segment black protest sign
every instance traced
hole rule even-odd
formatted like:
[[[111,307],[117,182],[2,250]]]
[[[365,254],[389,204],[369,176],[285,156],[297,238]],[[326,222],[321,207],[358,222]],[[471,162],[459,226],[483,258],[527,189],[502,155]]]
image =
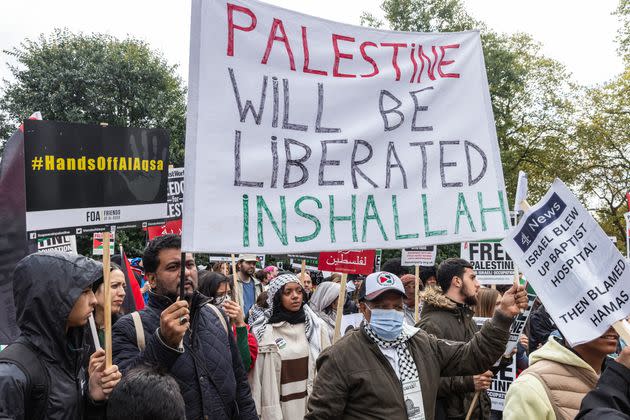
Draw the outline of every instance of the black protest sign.
[[[491,400],[492,406],[492,410],[503,411],[504,408],[505,398],[508,391],[515,378],[516,368],[516,358],[513,358],[511,363],[506,365],[499,365],[498,370],[494,376],[490,388],[486,391]]]
[[[163,224],[166,214],[169,136],[165,130],[153,129],[109,127],[49,121],[25,121],[25,164],[27,227],[30,239],[47,234],[63,235],[104,231],[108,225],[122,228]]]

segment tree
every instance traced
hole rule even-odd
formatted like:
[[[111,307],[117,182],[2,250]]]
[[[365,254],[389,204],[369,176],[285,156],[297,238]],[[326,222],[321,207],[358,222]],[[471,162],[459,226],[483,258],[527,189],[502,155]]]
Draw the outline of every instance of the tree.
[[[7,117],[0,111],[0,157],[4,149],[4,143],[12,134],[14,128],[10,122],[9,122]]]
[[[5,52],[17,60],[17,65],[9,66],[15,81],[7,81],[0,103],[0,111],[6,114],[10,122],[18,123],[35,111],[41,111],[44,119],[95,124],[103,122],[111,125],[162,128],[169,130],[171,138],[170,162],[175,165],[183,165],[183,147],[185,123],[185,91],[182,81],[175,73],[176,66],[169,66],[161,54],[153,50],[143,41],[132,39],[119,40],[111,36],[102,34],[73,34],[64,30],[57,30],[47,37],[42,35],[36,40],[26,40],[17,47]]]
[[[623,251],[626,243],[625,221],[623,215],[627,211],[625,195],[630,188],[630,136],[627,131],[630,126],[630,100],[627,95],[630,90],[630,67],[626,66],[624,73],[614,80],[600,87],[589,90],[583,106],[584,116],[578,125],[578,137],[581,174],[580,179],[581,191],[585,202],[593,202],[591,207],[603,229],[610,235],[615,235]]]
[[[15,81],[7,81],[0,103],[0,135],[9,132],[34,111],[41,111],[44,119],[95,124],[103,122],[116,126],[163,128],[169,130],[171,139],[170,164],[183,167],[185,118],[185,91],[182,80],[176,74],[176,67],[168,64],[161,54],[151,49],[145,42],[134,39],[119,40],[108,35],[98,34],[73,34],[67,31],[57,30],[48,36],[41,36],[36,40],[26,40],[17,47],[5,52],[16,59],[17,65],[9,66]],[[118,233],[129,255],[140,255],[144,247],[144,231]],[[84,254],[91,253],[91,236],[78,237],[79,251]],[[4,140],[9,136],[0,136]]]
[[[572,128],[576,86],[570,82],[570,76],[561,64],[542,55],[538,44],[527,34],[502,35],[494,32],[468,14],[460,0],[385,0],[381,5],[390,29],[415,32],[480,30],[499,145],[508,195],[513,197],[515,192],[518,170],[526,170],[530,175],[530,190],[532,198],[542,195],[553,179],[558,176],[571,185],[576,178],[575,166],[571,162],[572,156],[569,152],[575,149]],[[368,13],[362,13],[362,23],[377,27],[385,24]]]
[[[630,62],[630,0],[620,0],[617,8],[614,14],[618,16],[621,24],[617,35],[618,51],[626,63]]]

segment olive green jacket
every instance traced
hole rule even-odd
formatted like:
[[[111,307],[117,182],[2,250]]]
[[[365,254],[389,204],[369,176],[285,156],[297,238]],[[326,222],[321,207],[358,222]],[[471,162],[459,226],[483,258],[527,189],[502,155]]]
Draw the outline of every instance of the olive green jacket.
[[[398,419],[407,418],[402,388],[395,372],[376,344],[360,328],[346,334],[340,341],[320,354],[316,366],[318,371],[308,403],[308,411],[305,419]],[[433,420],[440,376],[469,375],[487,370],[503,354],[508,338],[512,319],[497,312],[468,343],[452,342],[438,339],[419,329],[407,342],[419,374],[426,419]]]

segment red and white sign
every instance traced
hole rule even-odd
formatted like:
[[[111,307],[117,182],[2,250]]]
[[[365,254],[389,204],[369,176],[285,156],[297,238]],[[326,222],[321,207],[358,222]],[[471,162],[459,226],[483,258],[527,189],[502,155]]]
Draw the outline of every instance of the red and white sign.
[[[319,255],[318,269],[322,271],[337,272],[351,274],[362,274],[366,275],[372,273],[374,268],[374,262],[376,254],[376,250],[361,250],[359,251],[349,251],[321,252]]]
[[[173,220],[167,221],[165,225],[148,227],[147,230],[150,241],[156,237],[161,236],[168,234],[173,234],[182,235],[182,219]]]

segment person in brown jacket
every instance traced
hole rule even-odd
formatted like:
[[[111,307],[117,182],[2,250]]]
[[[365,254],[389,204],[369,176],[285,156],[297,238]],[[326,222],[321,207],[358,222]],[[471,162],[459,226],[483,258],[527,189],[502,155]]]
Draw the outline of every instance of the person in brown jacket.
[[[473,320],[474,312],[471,307],[477,304],[477,294],[480,287],[472,266],[468,261],[457,258],[451,258],[442,262],[438,267],[437,276],[439,287],[429,289],[424,296],[424,302],[420,320],[417,326],[440,339],[467,342],[472,339],[477,330],[476,324]],[[477,375],[445,377],[440,379],[437,399],[436,420],[447,419],[451,420],[460,419],[465,419],[476,392],[480,392],[479,401],[472,414],[471,418],[482,420],[490,418],[491,400],[485,391],[489,388],[492,380],[492,374],[489,370]]]
[[[507,343],[512,318],[527,306],[527,295],[522,286],[514,287],[507,291],[500,306],[494,315],[468,343],[453,342],[439,339],[419,329],[404,324],[403,300],[406,296],[401,280],[391,273],[377,272],[368,276],[359,289],[359,308],[365,319],[359,328],[346,334],[341,340],[321,353],[317,361],[318,372],[308,403],[305,419],[311,420],[320,419],[420,419],[433,420],[439,380],[440,376],[469,375],[485,371],[501,356]]]

